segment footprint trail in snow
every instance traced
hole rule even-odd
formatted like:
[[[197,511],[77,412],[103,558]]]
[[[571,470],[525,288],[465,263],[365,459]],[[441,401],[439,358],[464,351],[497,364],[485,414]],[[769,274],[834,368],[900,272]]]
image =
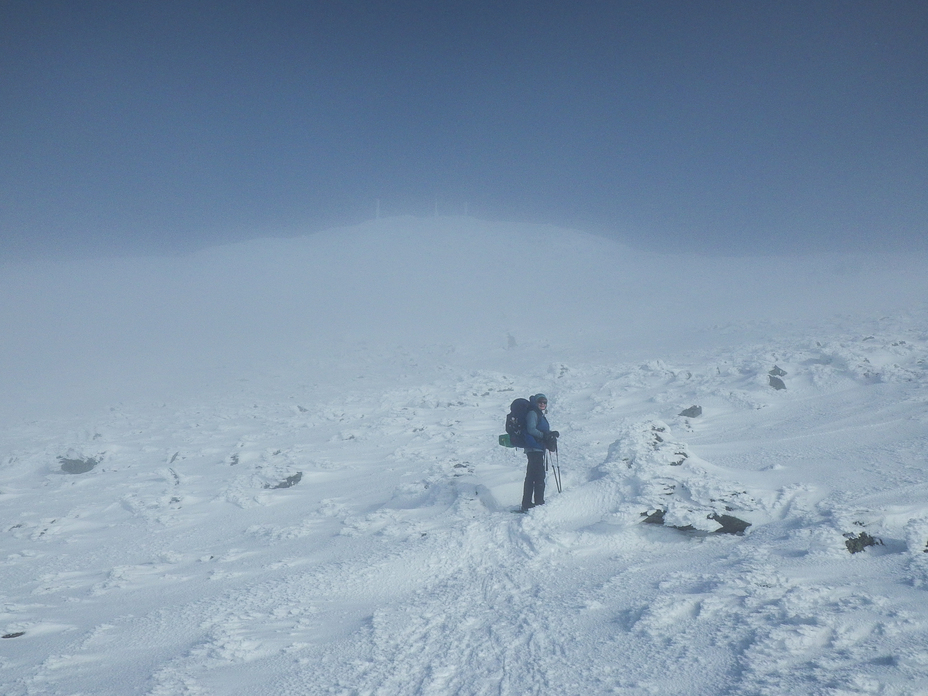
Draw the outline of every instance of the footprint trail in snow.
[[[550,364],[535,375],[438,366],[423,383],[391,388],[390,372],[367,374],[364,385],[327,402],[314,401],[311,386],[262,385],[221,404],[127,408],[49,438],[30,427],[9,431],[0,497],[5,505],[3,614],[1,677],[5,693],[281,694],[770,693],[915,693],[928,687],[928,653],[925,649],[928,518],[924,478],[928,337],[901,321],[873,338],[852,336],[696,355],[683,364]],[[561,431],[565,491],[525,517],[507,514],[520,497],[523,457],[493,445],[509,400],[542,387],[552,398],[551,420]],[[883,542],[852,556],[844,542],[862,531]],[[63,472],[59,458],[98,462],[81,475]],[[767,373],[776,364],[788,389],[771,389]],[[739,534],[724,534],[728,517],[745,523]],[[703,411],[697,418],[678,415],[697,402]]]

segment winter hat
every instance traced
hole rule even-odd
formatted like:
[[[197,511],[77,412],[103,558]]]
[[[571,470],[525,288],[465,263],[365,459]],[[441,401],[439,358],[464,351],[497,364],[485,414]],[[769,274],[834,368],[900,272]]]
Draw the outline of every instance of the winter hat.
[[[532,397],[532,400],[537,403],[539,400],[543,400],[548,401],[547,397],[542,393],[538,393]]]

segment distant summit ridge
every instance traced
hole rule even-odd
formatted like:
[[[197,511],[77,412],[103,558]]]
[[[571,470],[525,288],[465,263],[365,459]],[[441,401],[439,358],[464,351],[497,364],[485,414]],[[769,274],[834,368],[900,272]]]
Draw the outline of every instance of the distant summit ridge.
[[[782,258],[709,258],[665,248],[646,253],[588,233],[543,225],[491,222],[465,217],[397,217],[297,237],[253,239],[177,257],[100,259],[6,264],[0,277],[0,320],[9,338],[0,344],[0,389],[20,411],[25,405],[92,401],[91,388],[109,396],[169,392],[258,364],[272,366],[294,359],[323,360],[363,345],[403,347],[413,355],[422,346],[444,345],[448,351],[507,350],[514,359],[526,351],[541,351],[555,359],[561,349],[639,358],[770,334],[764,326],[777,325],[776,331],[841,314],[871,316],[921,305],[928,294],[928,276],[918,258],[868,259],[866,264],[834,257]],[[519,303],[506,302],[514,285],[527,288]]]

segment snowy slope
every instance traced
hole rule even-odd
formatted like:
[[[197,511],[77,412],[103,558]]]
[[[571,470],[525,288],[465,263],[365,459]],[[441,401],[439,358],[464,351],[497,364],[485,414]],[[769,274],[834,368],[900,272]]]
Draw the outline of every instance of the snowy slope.
[[[716,259],[644,253],[571,231],[466,221],[402,219],[293,240],[258,241],[175,259],[136,259],[4,267],[0,278],[5,402],[0,431],[0,633],[0,679],[4,694],[928,694],[928,499],[926,264],[917,259]],[[525,457],[494,444],[510,400],[537,390],[551,397],[550,421],[562,434],[560,458],[565,490],[526,516],[510,514],[520,497]],[[882,542],[851,555],[847,545],[863,532]],[[729,517],[751,524],[742,536],[718,532]],[[523,302],[507,304],[514,283],[527,288]],[[698,404],[698,418],[678,415]]]

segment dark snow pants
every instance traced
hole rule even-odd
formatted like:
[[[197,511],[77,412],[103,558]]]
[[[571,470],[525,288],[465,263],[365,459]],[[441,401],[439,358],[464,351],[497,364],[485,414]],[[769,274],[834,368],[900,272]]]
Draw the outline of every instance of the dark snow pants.
[[[534,494],[534,505],[540,505],[544,503],[545,480],[545,453],[542,451],[526,451],[527,461],[526,475],[523,490],[522,508],[526,509],[533,506],[532,499]]]

